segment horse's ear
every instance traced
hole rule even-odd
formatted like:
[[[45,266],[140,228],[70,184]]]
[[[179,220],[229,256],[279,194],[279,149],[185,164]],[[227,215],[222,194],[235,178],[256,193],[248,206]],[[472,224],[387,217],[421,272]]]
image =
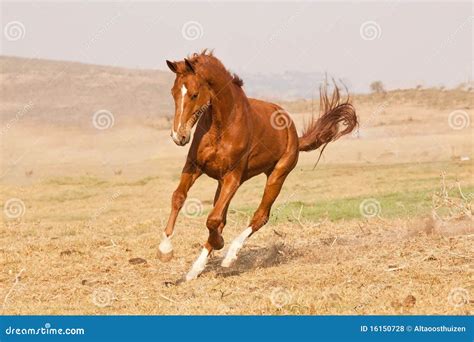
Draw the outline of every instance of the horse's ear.
[[[186,69],[191,72],[194,73],[195,73],[195,71],[194,67],[191,62],[187,59],[185,57],[184,62],[185,60]]]
[[[166,60],[166,62],[169,68],[172,72],[177,73],[177,66],[175,62],[172,62],[168,60]]]

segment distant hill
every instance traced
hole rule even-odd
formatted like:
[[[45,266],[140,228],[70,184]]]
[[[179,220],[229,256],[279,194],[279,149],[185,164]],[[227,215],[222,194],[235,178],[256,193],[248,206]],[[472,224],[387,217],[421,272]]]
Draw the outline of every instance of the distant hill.
[[[140,70],[83,64],[79,63],[8,57],[0,56],[0,79],[1,83],[0,102],[0,115],[2,126],[20,116],[22,120],[30,122],[40,121],[55,124],[71,124],[79,126],[90,125],[93,114],[99,110],[106,109],[114,114],[116,124],[132,119],[143,120],[174,114],[174,106],[170,94],[170,90],[174,77],[170,72],[154,70]]]

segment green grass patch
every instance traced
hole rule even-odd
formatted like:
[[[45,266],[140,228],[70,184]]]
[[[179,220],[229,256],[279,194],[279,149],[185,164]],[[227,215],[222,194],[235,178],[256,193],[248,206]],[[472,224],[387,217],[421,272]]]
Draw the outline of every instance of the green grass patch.
[[[389,218],[400,217],[414,217],[429,214],[432,207],[432,200],[433,190],[425,190],[427,189],[407,192],[398,192],[388,193],[371,197],[365,196],[324,200],[317,202],[290,201],[273,207],[270,222],[274,223],[293,222],[299,217],[302,221],[307,220],[316,221],[321,219],[327,217],[332,221],[336,221],[344,219],[361,219],[365,213],[366,217],[377,216]],[[238,208],[238,210],[251,216],[256,208]],[[474,185],[463,189],[463,193],[473,193]],[[450,196],[460,196],[455,191],[451,191]]]

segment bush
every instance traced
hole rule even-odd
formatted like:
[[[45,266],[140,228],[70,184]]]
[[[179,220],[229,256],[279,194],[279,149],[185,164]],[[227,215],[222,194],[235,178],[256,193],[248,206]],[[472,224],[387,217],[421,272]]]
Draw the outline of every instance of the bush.
[[[380,81],[375,81],[370,84],[370,90],[374,93],[385,93],[385,91],[383,83]]]

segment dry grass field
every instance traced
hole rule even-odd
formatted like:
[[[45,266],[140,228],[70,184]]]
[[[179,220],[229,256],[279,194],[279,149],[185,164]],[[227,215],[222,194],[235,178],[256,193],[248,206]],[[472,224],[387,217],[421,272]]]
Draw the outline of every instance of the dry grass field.
[[[88,80],[100,74],[105,81],[111,69],[88,66],[88,74],[76,64],[67,75],[73,84],[69,90],[51,81],[59,95],[38,96],[30,86],[42,77],[40,67],[25,66],[24,78],[15,78],[13,60],[5,59],[2,63],[0,202],[3,208],[0,224],[0,299],[3,314],[190,314],[472,314],[474,310],[474,232],[471,203],[474,195],[473,161],[472,92],[464,90],[420,89],[354,97],[354,102],[361,119],[360,132],[329,145],[318,166],[313,170],[317,152],[301,154],[299,163],[288,179],[273,209],[271,221],[248,241],[235,264],[227,270],[219,266],[224,251],[215,252],[203,274],[196,281],[182,282],[181,278],[198,255],[201,245],[207,237],[206,215],[211,209],[215,182],[203,175],[190,192],[184,211],[179,217],[174,238],[174,259],[165,264],[157,259],[157,249],[169,210],[171,194],[177,184],[187,149],[178,147],[171,141],[165,120],[148,115],[156,100],[147,86],[143,97],[118,97],[116,107],[111,108],[113,90],[103,81],[87,94],[73,98],[71,94],[89,91],[75,77]],[[260,201],[265,177],[259,176],[244,184],[232,202],[224,238],[228,243],[243,229]],[[116,85],[127,84],[130,90],[139,89],[139,76],[153,83],[153,73],[113,69]],[[93,112],[104,108],[114,114],[114,125],[104,130],[95,129],[91,123]],[[310,102],[283,103],[291,112],[298,127],[310,116]],[[59,69],[64,64],[50,62],[41,67]],[[135,105],[139,106],[133,120],[127,117]],[[164,88],[167,95],[169,84],[160,79]],[[18,115],[31,98],[32,105]]]

